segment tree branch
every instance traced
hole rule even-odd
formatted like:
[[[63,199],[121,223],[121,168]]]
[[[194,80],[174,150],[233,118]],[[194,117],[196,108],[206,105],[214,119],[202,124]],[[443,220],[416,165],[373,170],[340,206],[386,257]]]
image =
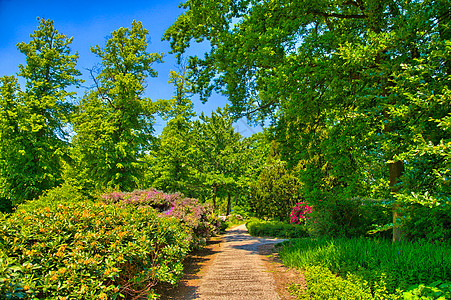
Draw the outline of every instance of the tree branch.
[[[106,96],[104,92],[102,91],[100,86],[97,81],[94,75],[93,74],[93,69],[87,69],[90,73],[91,76],[93,80],[97,90],[102,99],[106,100],[114,109],[117,109],[115,105],[113,103],[110,98]]]
[[[315,10],[311,11],[312,14],[319,15],[327,18],[332,17],[344,19],[364,19],[368,17],[367,15],[363,14],[350,14],[352,15],[333,13],[322,12],[320,11]]]

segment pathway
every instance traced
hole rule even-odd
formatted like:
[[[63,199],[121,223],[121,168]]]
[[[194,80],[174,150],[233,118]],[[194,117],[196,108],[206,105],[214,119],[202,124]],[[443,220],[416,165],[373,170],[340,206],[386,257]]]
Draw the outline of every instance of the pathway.
[[[241,225],[227,232],[224,238],[224,242],[220,244],[220,251],[199,281],[199,286],[189,295],[184,299],[235,300],[254,300],[258,299],[267,300],[281,299],[275,291],[275,281],[271,274],[266,269],[261,259],[258,254],[258,247],[264,244],[277,243],[284,240],[278,239],[273,239],[257,238],[250,236],[247,232],[245,225]]]

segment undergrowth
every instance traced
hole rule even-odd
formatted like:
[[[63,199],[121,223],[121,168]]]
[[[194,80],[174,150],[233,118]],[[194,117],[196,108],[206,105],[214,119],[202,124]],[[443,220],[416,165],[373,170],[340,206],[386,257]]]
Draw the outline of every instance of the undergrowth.
[[[286,266],[293,267],[305,270],[307,285],[307,291],[303,291],[300,287],[292,286],[292,292],[297,295],[299,299],[405,299],[419,299],[429,291],[434,289],[436,297],[421,299],[437,299],[449,292],[448,282],[451,282],[451,247],[443,244],[434,244],[417,242],[393,244],[389,241],[381,240],[371,240],[360,238],[352,239],[296,239],[285,242],[280,250],[280,256]]]

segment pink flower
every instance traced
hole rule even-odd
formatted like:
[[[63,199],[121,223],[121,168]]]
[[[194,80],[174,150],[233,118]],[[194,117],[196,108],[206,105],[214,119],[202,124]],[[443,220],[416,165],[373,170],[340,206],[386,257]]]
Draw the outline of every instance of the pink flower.
[[[310,214],[312,211],[312,207],[308,206],[304,203],[303,202],[299,202],[294,206],[290,215],[290,223],[295,224],[299,224],[304,223],[306,219],[310,219],[306,215],[306,214]]]

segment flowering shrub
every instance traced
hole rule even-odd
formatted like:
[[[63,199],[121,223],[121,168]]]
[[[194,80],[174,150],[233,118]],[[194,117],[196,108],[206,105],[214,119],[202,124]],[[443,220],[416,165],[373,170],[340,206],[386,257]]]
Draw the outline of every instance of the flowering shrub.
[[[100,196],[104,203],[111,204],[131,205],[140,206],[150,206],[156,209],[161,212],[169,209],[174,206],[178,199],[183,198],[183,195],[179,193],[169,194],[164,193],[160,191],[153,189],[149,189],[147,190],[136,190],[130,193],[126,192],[115,191],[111,193],[103,194],[105,195]]]
[[[312,207],[307,205],[303,202],[299,202],[294,206],[290,215],[290,223],[293,224],[304,224],[306,220],[310,217],[306,215],[312,213]]]
[[[191,243],[192,248],[196,248],[204,244],[211,235],[219,232],[220,226],[220,221],[214,216],[212,207],[207,204],[201,204],[195,199],[185,197],[180,193],[168,194],[152,189],[146,190],[137,190],[130,193],[120,192],[115,192],[102,195],[101,197],[104,203],[111,204],[116,204],[123,207],[131,205],[139,207],[151,207],[157,210],[160,217],[173,217],[179,220],[183,225],[187,226],[190,232],[188,239]]]
[[[0,298],[13,299],[116,299],[122,295],[127,298],[138,298],[146,295],[151,300],[156,296],[152,290],[158,282],[175,283],[183,271],[182,262],[189,250],[188,233],[185,226],[173,218],[160,218],[152,207],[148,207],[118,206],[86,201],[53,203],[47,206],[36,200],[21,206],[7,218],[0,215]]]

